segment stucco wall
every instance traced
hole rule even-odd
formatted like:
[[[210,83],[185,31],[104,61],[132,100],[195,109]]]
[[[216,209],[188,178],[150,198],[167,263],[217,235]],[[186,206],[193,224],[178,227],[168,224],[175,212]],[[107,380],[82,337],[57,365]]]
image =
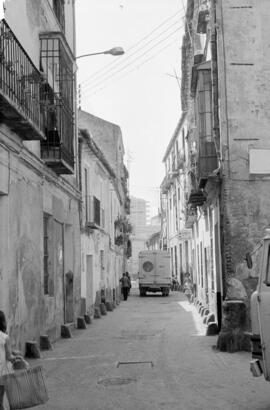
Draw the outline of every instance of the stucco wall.
[[[16,36],[30,57],[37,68],[39,68],[39,53],[40,55],[39,34],[42,32],[62,31],[54,14],[52,7],[52,0],[9,0],[5,2],[5,18]],[[72,14],[73,12],[73,2],[65,2],[66,23],[65,28],[65,35],[68,43],[72,51],[74,51],[74,31]]]
[[[79,314],[80,302],[80,256],[79,193],[70,186],[62,182],[62,188],[54,174],[48,171],[41,162],[28,151],[22,147],[16,152],[10,151],[4,166],[9,171],[8,186],[8,192],[0,197],[0,223],[1,227],[0,240],[0,309],[4,310],[7,315],[12,342],[23,350],[25,341],[34,339],[38,340],[40,334],[49,333],[53,340],[60,336],[60,327],[64,322],[63,282],[65,273],[70,270],[74,273],[73,294],[74,317]],[[49,213],[52,219],[63,225],[65,246],[64,251],[59,257],[63,259],[63,271],[61,276],[54,274],[54,292],[52,296],[44,295],[43,246],[43,212]],[[2,144],[8,142],[7,135],[3,136],[0,132]],[[70,254],[65,254],[68,249]],[[69,229],[70,234],[66,235]]]
[[[114,244],[114,222],[118,216],[122,214],[123,210],[113,184],[111,175],[94,153],[93,153],[86,142],[82,137],[81,142],[82,195],[83,199],[82,214],[82,233],[81,237],[82,257],[82,267],[81,296],[85,303],[86,311],[91,314],[92,308],[94,303],[99,303],[99,298],[102,290],[109,300],[112,296],[112,290],[119,286],[119,280],[122,274],[123,258],[123,250]],[[97,229],[88,229],[86,225],[85,199],[86,195],[86,184],[87,186],[87,196],[92,197],[93,195],[100,200],[100,207],[104,209],[105,219],[105,226]],[[101,250],[104,252],[104,263],[102,269],[100,255]],[[85,178],[85,168],[87,171],[87,182]]]

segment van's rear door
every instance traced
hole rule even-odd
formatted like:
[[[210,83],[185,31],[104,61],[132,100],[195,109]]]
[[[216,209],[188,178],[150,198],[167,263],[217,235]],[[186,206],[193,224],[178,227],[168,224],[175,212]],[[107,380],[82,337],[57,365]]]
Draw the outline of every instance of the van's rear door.
[[[260,274],[258,289],[258,313],[260,329],[261,340],[262,350],[263,354],[264,376],[266,380],[270,381],[270,238],[264,240],[263,254],[262,254]]]
[[[140,274],[139,278],[140,284],[151,284],[155,283],[156,269],[155,270],[156,264],[156,254],[153,250],[153,252],[145,252],[141,251],[139,256],[140,260]]]

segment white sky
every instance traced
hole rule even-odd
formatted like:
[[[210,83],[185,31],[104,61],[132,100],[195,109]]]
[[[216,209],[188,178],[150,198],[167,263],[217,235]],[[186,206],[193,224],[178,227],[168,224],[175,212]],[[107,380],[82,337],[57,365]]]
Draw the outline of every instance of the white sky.
[[[77,55],[104,51],[116,46],[122,46],[126,53],[122,56],[100,55],[88,57],[78,60],[78,81],[81,85],[82,92],[81,103],[82,109],[120,126],[122,131],[126,155],[125,160],[130,172],[130,194],[150,201],[152,217],[157,212],[159,203],[159,187],[164,176],[163,156],[181,115],[180,92],[175,73],[180,78],[181,68],[181,45],[184,21],[183,0],[76,0]]]

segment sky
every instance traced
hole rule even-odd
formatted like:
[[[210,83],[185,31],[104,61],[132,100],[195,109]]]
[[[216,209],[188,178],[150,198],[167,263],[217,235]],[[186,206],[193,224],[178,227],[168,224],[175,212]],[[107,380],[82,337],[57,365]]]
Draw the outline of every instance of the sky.
[[[159,204],[159,188],[165,174],[165,168],[162,160],[181,114],[180,94],[181,58],[181,43],[183,35],[185,0],[76,0],[76,11],[77,56],[82,54],[100,52],[119,46],[126,50],[123,56],[97,55],[78,59],[78,81],[81,91],[80,103],[82,109],[105,120],[121,126],[125,151],[125,162],[130,174],[129,187],[131,196],[142,198],[150,203],[151,216],[157,215]]]

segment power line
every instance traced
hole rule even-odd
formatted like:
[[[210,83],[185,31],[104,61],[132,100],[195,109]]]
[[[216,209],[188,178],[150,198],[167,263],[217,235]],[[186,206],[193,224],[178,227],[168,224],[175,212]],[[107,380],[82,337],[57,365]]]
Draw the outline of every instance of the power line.
[[[90,86],[86,88],[91,88],[86,92],[82,90],[83,95],[85,96],[92,92],[92,90],[96,89],[99,85],[103,84],[112,78],[119,73],[135,63],[139,59],[148,53],[159,45],[178,32],[184,26],[180,26],[175,30],[163,39],[144,52],[129,63],[124,66],[120,69],[115,72],[110,74],[104,78],[102,80],[98,81],[91,86]],[[172,42],[167,45],[161,49],[153,56],[146,60],[141,63],[141,66],[151,59],[170,45],[175,44],[175,42]],[[135,68],[130,71],[133,71],[139,67],[136,66]]]
[[[138,45],[149,37],[156,31],[170,20],[173,18],[183,10],[184,9],[182,9],[177,12],[163,21],[163,22],[156,27],[148,34],[142,38],[130,47],[127,51],[127,53],[133,49]],[[119,60],[115,60],[108,64],[100,70],[97,71],[92,74],[90,78],[89,76],[88,79],[82,81],[82,85],[84,83],[88,83],[93,78],[94,78],[100,74],[105,70],[107,71],[106,69],[113,66],[117,66],[117,65],[121,64]]]
[[[158,50],[159,51],[155,53],[145,60],[141,62],[139,66],[136,66],[124,74],[115,78],[113,82],[113,84],[111,83],[107,83],[109,84],[102,86],[104,87],[99,88],[95,91],[91,92],[91,90],[88,90],[85,94],[84,92],[84,97],[87,97],[91,95],[95,95],[99,92],[106,88],[114,84],[118,81],[124,78],[134,71],[137,70],[138,70],[149,61],[151,60],[161,53],[162,51],[175,44],[175,41],[171,42],[162,48]]]
[[[113,75],[114,72],[116,72],[120,71],[124,68],[129,65],[138,58],[145,54],[144,53],[137,56],[130,62],[131,63],[126,64],[122,67],[117,67],[106,75],[105,76],[105,73],[102,75],[100,79],[97,78],[90,82],[91,83],[85,86],[86,89],[90,87],[92,87],[91,82],[95,83],[94,84],[103,80],[103,79],[108,77],[108,75]],[[142,47],[138,50],[137,50],[129,56],[126,59],[124,63],[125,63],[133,56],[139,53],[146,47],[154,41],[156,40],[163,34],[173,27],[174,25],[179,24],[179,22],[175,22],[175,23],[161,33],[153,39],[148,42]],[[161,42],[167,39],[168,37],[168,36],[161,40]],[[177,31],[184,26],[180,26],[176,31]],[[175,31],[171,33],[170,32],[169,36],[175,32]],[[151,50],[151,49],[152,48],[148,49]],[[158,42],[157,45],[159,44]],[[147,49],[146,52],[148,51]]]
[[[118,67],[120,67],[123,62],[123,60],[119,61],[120,60],[117,60],[104,67],[103,69],[99,70],[85,80],[84,80],[80,83],[85,85],[92,82],[96,83],[97,82],[99,77],[103,77],[108,72],[110,72],[112,68],[116,69],[116,71],[118,71]],[[182,17],[183,19],[183,23],[182,27],[186,25],[186,8],[184,4],[183,0],[182,1],[183,8],[165,20],[158,26],[152,30],[149,34],[145,36],[131,47],[131,48],[127,50],[129,51],[134,48],[139,44],[149,37],[152,33],[156,31],[168,21],[175,17],[178,14],[184,10],[185,13],[184,13]],[[138,50],[135,51],[125,58],[125,62],[131,58],[134,55],[139,52],[149,44],[159,37],[167,31],[178,22],[174,22],[173,24],[154,38],[150,40]],[[90,84],[85,87],[86,89],[92,85]],[[194,11],[200,7],[198,5],[194,10]],[[189,26],[188,29],[189,31]]]

